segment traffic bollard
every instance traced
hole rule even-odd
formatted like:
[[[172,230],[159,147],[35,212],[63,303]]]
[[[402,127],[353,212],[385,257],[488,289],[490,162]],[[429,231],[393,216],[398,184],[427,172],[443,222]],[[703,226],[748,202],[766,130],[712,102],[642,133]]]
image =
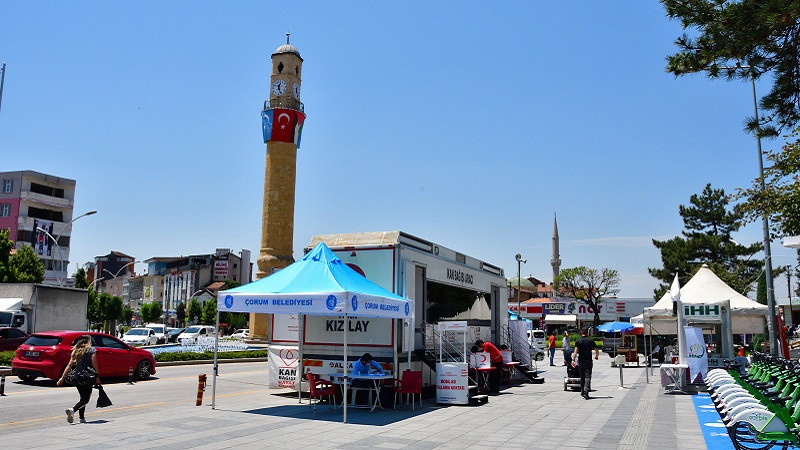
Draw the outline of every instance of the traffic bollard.
[[[5,383],[6,377],[7,376],[3,375],[1,376],[0,377],[0,396],[5,396],[4,390],[5,388]]]
[[[130,367],[129,370],[129,378],[128,383],[129,385],[133,385],[133,367]]]
[[[201,406],[202,404],[203,393],[205,388],[206,382],[206,378],[207,380],[206,374],[200,374],[199,377],[198,391],[197,395],[196,406]]]

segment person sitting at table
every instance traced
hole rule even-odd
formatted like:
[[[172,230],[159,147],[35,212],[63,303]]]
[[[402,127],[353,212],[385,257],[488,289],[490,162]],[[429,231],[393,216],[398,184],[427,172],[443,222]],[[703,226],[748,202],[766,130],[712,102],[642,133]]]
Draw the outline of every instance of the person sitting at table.
[[[370,371],[374,369],[375,373],[382,375],[385,374],[380,364],[372,359],[371,353],[366,353],[353,363],[352,375],[369,375]],[[357,390],[361,389],[368,390],[373,389],[374,385],[372,380],[366,379],[351,379],[350,385],[353,390],[353,398],[351,399],[351,403],[355,403],[356,398],[355,397]]]
[[[489,388],[491,393],[499,393],[500,381],[500,371],[503,365],[503,358],[499,349],[490,342],[485,342],[479,338],[475,343],[475,344],[481,351],[489,353],[490,362],[492,367],[496,368],[489,373]]]

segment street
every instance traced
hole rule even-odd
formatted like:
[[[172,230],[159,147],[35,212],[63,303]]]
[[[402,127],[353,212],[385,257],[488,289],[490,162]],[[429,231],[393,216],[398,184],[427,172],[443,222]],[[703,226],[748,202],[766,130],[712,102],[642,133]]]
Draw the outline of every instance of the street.
[[[172,408],[195,404],[199,374],[204,373],[208,375],[208,383],[203,402],[210,405],[212,364],[164,367],[157,367],[157,374],[146,381],[139,381],[130,386],[126,379],[106,381],[104,388],[114,405],[100,410],[94,407],[97,394],[95,390],[86,413],[87,422],[117,420],[147,410],[165,411],[164,420],[175,420],[168,412]],[[24,384],[16,377],[6,377],[5,397],[0,397],[0,432],[40,429],[44,426],[66,423],[65,409],[74,405],[79,397],[76,389],[71,386],[58,387],[53,380],[37,379],[33,384]],[[220,373],[225,377],[226,383],[224,398],[266,392],[266,363],[250,363],[220,364]]]
[[[75,388],[57,388],[51,380],[26,385],[13,381],[7,384],[6,397],[0,397],[0,435],[5,448],[122,448],[129,449],[180,448],[296,448],[298,444],[320,448],[566,448],[705,448],[691,397],[666,395],[654,376],[647,384],[643,366],[623,368],[625,389],[619,388],[619,370],[610,366],[611,359],[602,353],[594,368],[592,400],[586,401],[576,392],[563,390],[564,367],[558,352],[555,367],[539,366],[546,383],[515,385],[490,398],[489,403],[478,407],[437,405],[434,400],[426,397],[423,408],[409,409],[348,410],[348,423],[342,424],[342,410],[334,411],[323,404],[312,414],[305,399],[301,405],[290,391],[266,388],[266,362],[221,364],[217,390],[217,410],[211,410],[211,364],[158,368],[157,377],[128,386],[126,379],[105,385],[114,406],[105,409],[87,408],[87,424],[68,424],[63,410],[78,400]],[[199,373],[210,375],[202,407],[194,407]]]

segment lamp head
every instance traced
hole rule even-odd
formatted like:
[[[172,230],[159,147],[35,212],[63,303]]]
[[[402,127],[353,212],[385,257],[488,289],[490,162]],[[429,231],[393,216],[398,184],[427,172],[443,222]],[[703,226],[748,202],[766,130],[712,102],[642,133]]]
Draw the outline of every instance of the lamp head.
[[[515,258],[518,262],[522,260],[521,254],[517,254],[516,253]]]
[[[95,210],[91,210],[84,214],[87,216],[96,214],[98,212]]]

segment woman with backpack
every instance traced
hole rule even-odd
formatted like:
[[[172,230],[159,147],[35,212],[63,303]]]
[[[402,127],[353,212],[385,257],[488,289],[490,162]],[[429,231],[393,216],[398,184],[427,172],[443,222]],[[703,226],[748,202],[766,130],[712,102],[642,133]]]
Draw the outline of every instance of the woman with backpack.
[[[70,372],[74,369],[73,374],[73,380],[80,395],[80,400],[71,408],[66,408],[67,421],[73,424],[75,411],[79,412],[79,422],[85,423],[85,408],[90,399],[94,384],[100,385],[98,374],[99,372],[96,354],[96,349],[91,346],[91,337],[88,335],[83,335],[76,340],[70,357],[70,361],[61,377],[57,382],[57,386],[61,386]]]

